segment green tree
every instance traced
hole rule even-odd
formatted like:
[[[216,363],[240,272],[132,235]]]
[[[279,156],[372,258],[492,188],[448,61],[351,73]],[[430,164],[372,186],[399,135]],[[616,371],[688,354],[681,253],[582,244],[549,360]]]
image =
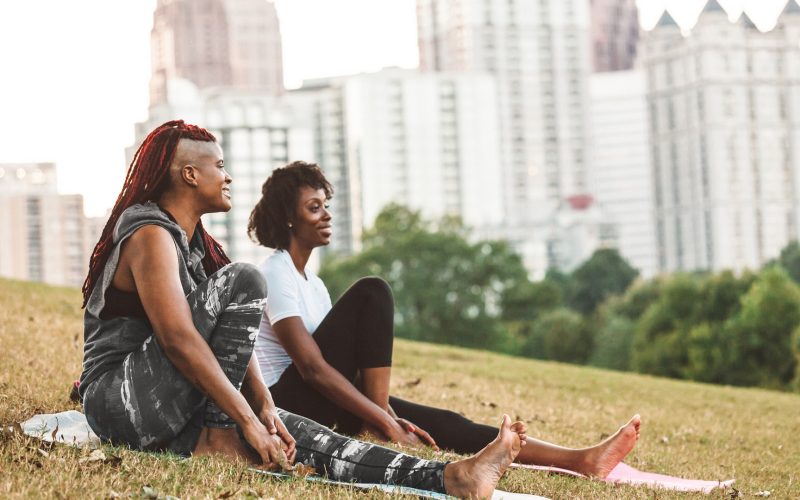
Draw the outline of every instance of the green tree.
[[[796,283],[800,283],[800,243],[797,241],[792,241],[783,248],[776,262],[786,270],[788,274]]]
[[[595,333],[594,346],[589,359],[590,365],[622,371],[631,369],[631,353],[636,326],[636,322],[625,316],[612,313],[605,310],[601,315],[600,325]]]
[[[677,378],[682,378],[688,361],[687,339],[689,330],[695,325],[702,300],[701,291],[697,278],[683,274],[673,276],[664,283],[659,298],[647,308],[637,324],[633,345],[632,365],[635,370],[640,372]]]
[[[420,340],[497,349],[504,345],[504,331],[499,319],[502,312],[502,298],[507,289],[518,287],[528,279],[520,258],[505,242],[491,241],[469,242],[467,230],[455,219],[449,218],[434,222],[423,220],[419,213],[397,205],[389,205],[377,217],[374,227],[365,233],[363,240],[364,251],[352,257],[328,259],[319,273],[334,297],[338,297],[354,280],[366,275],[377,275],[387,280],[392,287],[395,299],[395,328],[398,336]]]
[[[520,281],[518,285],[505,291],[502,298],[503,320],[508,321],[533,321],[545,312],[555,309],[563,304],[563,296],[562,287],[557,283],[547,279],[538,282]]]
[[[539,319],[532,323],[528,333],[528,337],[522,347],[521,353],[530,357],[582,364],[586,362],[592,350],[592,337],[581,316],[575,312],[565,308],[560,308],[542,314]]]
[[[794,333],[800,323],[800,289],[790,278],[786,271],[778,267],[770,267],[763,270],[742,300],[741,311],[726,324],[727,335],[725,339],[733,352],[725,382],[738,385],[754,385],[773,388],[785,388],[794,379],[797,362],[792,343]]]
[[[638,275],[638,271],[629,265],[615,249],[599,249],[573,272],[571,276],[569,304],[572,308],[585,315],[592,314],[600,304],[612,295],[622,294],[635,279]]]

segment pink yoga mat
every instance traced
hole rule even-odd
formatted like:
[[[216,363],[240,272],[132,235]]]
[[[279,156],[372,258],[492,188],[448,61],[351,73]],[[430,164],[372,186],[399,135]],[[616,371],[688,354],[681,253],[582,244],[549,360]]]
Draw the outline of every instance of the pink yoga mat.
[[[732,485],[735,480],[717,481],[686,479],[659,474],[640,471],[623,463],[619,463],[603,481],[618,484],[641,485],[658,488],[663,488],[678,491],[709,493],[716,488],[726,488]],[[584,478],[588,476],[570,470],[552,467],[518,464],[514,463],[510,466],[548,472],[552,472]]]

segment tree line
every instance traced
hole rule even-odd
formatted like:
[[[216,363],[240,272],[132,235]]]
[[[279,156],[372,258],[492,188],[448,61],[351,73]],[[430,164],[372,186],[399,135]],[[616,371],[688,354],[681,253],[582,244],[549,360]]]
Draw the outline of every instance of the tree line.
[[[346,257],[333,255],[326,258],[319,273],[335,299],[362,275],[382,276],[391,286],[395,297],[395,334],[404,338],[492,350],[522,356],[715,383],[800,391],[800,244],[789,244],[777,259],[758,271],[677,273],[645,280],[615,249],[600,249],[569,274],[551,269],[541,281],[530,281],[521,259],[505,241],[471,241],[467,229],[457,219],[425,220],[419,213],[397,205],[386,206],[372,228],[364,232],[362,252]]]

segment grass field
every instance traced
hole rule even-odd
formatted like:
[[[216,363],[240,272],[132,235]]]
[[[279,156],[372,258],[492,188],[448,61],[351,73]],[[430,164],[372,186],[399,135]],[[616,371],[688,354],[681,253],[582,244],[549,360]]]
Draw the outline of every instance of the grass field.
[[[721,387],[521,359],[478,351],[399,341],[395,350],[394,393],[401,397],[453,409],[479,421],[496,424],[504,411],[527,422],[532,436],[576,447],[596,442],[637,412],[644,418],[641,440],[626,462],[643,470],[702,479],[736,479],[737,494],[749,498],[768,490],[771,498],[800,498],[800,396],[761,390]],[[218,459],[176,460],[170,457],[106,448],[106,452],[121,459],[104,462],[79,461],[89,452],[61,446],[41,452],[36,443],[3,433],[0,437],[0,497],[123,497],[240,498],[252,497],[297,498],[382,498],[386,495],[308,484],[300,480],[282,481],[266,479]],[[22,421],[34,414],[78,408],[67,400],[69,383],[79,375],[82,355],[82,323],[78,290],[0,280],[0,425]],[[509,471],[500,483],[502,489],[560,498],[705,498],[705,495],[655,491],[521,471]],[[424,450],[423,456],[452,459],[457,456]],[[713,493],[710,498],[736,498],[736,491]]]

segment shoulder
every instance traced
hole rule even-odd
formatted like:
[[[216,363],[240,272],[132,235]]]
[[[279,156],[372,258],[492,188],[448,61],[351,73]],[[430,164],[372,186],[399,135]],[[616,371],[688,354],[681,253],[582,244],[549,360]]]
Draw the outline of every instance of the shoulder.
[[[173,237],[167,229],[157,224],[145,224],[133,230],[122,248],[122,252],[141,257],[152,258],[155,256],[162,256],[166,258],[178,257],[175,251],[175,243]]]
[[[262,262],[259,268],[260,271],[269,284],[271,282],[280,282],[284,284],[288,282],[293,282],[293,268],[284,256],[284,252],[277,251]]]

